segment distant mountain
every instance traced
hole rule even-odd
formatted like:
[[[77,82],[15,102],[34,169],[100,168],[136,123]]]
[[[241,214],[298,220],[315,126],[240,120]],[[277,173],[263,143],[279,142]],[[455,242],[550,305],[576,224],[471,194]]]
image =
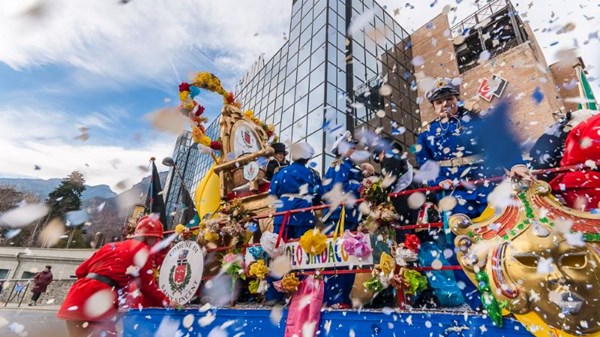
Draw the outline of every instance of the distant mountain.
[[[29,192],[38,196],[44,200],[48,195],[51,192],[60,185],[62,179],[54,178],[46,180],[40,179],[5,178],[0,178],[0,185],[15,187],[17,190]],[[104,198],[114,198],[117,194],[111,190],[109,186],[104,184],[95,186],[85,185],[86,189],[82,195],[82,200],[92,199],[97,197]]]

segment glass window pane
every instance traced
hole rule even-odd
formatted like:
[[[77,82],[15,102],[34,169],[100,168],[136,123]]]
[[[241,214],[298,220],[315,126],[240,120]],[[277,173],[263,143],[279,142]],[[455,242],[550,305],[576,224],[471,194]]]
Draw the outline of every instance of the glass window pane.
[[[326,30],[325,28],[321,28],[319,31],[314,34],[313,35],[312,44],[317,47],[321,45],[321,44],[325,42],[326,34]]]
[[[310,123],[308,123],[307,128],[307,133],[311,133],[322,128],[323,120],[324,116],[323,111],[325,110],[321,109],[318,109],[310,113]]]
[[[314,49],[312,54],[311,57],[311,67],[312,69],[325,60],[325,44],[323,44]],[[313,47],[315,46],[313,43]]]
[[[325,81],[325,65],[326,64],[322,63],[316,68],[318,69],[313,70],[310,75],[310,87],[313,88],[317,85]]]
[[[306,115],[304,115],[294,122],[293,129],[293,139],[292,137],[293,142],[297,142],[306,137],[306,127],[307,121],[308,119]]]
[[[288,127],[280,132],[280,141],[285,143],[286,142],[290,142],[291,140],[291,135],[292,131],[291,126],[290,128],[288,123]],[[282,128],[284,124],[282,121]]]
[[[309,60],[305,60],[298,68],[298,79],[302,79],[309,74],[309,67],[310,63]]]
[[[309,96],[308,105],[308,111],[312,111],[316,108],[322,106],[324,103],[324,85],[322,82],[320,85],[310,92]]]
[[[327,0],[315,0],[314,9],[314,13],[317,14],[321,13],[325,8],[327,4]],[[331,1],[329,2],[333,3],[336,1]]]
[[[293,119],[297,120],[307,114],[307,103],[308,99],[306,98],[309,96],[305,96],[302,98],[295,104],[294,109],[294,114],[295,118]]]

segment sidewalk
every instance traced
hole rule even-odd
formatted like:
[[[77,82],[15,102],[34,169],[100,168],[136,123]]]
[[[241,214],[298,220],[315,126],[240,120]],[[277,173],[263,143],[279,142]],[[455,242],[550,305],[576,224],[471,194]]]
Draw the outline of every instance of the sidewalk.
[[[8,303],[5,307],[5,303],[0,303],[0,310],[5,309],[16,310],[14,309],[21,310],[44,311],[52,311],[57,312],[60,307],[60,305],[56,304],[39,304],[35,306],[30,306],[26,303],[21,304],[20,308],[17,303]]]

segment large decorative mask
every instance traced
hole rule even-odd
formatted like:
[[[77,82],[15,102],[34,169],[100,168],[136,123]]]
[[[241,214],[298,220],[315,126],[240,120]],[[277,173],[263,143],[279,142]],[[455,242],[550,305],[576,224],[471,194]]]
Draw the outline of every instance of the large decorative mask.
[[[449,225],[457,236],[455,240],[459,262],[469,277],[476,282],[489,280],[489,288],[499,304],[506,304],[504,313],[511,312],[536,336],[600,336],[600,246],[598,242],[600,235],[600,216],[585,213],[564,207],[549,193],[550,189],[546,183],[535,181],[515,192],[514,202],[489,217],[472,220],[462,214],[452,215]]]

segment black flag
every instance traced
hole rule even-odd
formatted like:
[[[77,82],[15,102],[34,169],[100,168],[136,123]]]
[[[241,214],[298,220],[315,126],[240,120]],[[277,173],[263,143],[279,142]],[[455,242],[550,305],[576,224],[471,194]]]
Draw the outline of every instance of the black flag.
[[[146,209],[146,213],[159,213],[159,218],[162,224],[164,229],[167,229],[167,222],[165,210],[165,205],[164,200],[162,194],[162,189],[160,181],[160,177],[156,166],[154,161],[155,159],[151,157],[152,166],[152,170],[151,181],[147,195],[145,205]]]
[[[180,224],[187,226],[190,221],[195,218],[196,212],[194,202],[189,192],[181,180],[180,192],[181,190],[181,206],[180,206],[182,210],[180,220]],[[198,223],[193,224],[189,224],[194,226],[198,225]]]

